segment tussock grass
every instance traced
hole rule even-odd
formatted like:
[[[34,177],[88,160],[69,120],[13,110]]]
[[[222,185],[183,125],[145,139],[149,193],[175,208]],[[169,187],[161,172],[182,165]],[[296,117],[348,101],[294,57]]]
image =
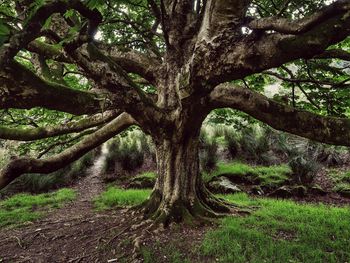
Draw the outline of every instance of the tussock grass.
[[[64,203],[68,201],[74,200],[75,196],[75,192],[70,189],[62,189],[58,191],[50,193],[35,195],[25,194],[21,194],[15,195],[10,198],[0,201],[0,227],[9,226],[13,226],[25,223],[26,222],[32,221],[44,216],[48,209],[58,208]]]

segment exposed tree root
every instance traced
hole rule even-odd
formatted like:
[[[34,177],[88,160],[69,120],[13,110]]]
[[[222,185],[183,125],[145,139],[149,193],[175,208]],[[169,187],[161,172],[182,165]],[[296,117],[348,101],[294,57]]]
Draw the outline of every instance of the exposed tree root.
[[[146,202],[136,208],[141,209],[145,219],[149,219],[152,220],[152,227],[159,226],[167,227],[173,223],[181,223],[193,225],[198,225],[215,222],[217,218],[219,218],[230,215],[246,215],[251,213],[252,209],[248,207],[244,207],[230,203],[213,195],[204,187],[196,196],[195,198],[189,198],[189,201],[178,200],[174,201],[169,201],[163,200],[162,196],[158,191],[154,191]]]

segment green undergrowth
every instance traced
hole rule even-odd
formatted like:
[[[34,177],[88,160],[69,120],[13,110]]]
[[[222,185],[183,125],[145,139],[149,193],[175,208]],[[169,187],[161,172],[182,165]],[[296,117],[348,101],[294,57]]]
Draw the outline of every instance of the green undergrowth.
[[[144,178],[155,179],[156,177],[156,173],[154,172],[143,172],[145,173],[141,173],[141,174],[136,176],[135,178]]]
[[[48,174],[24,174],[19,177],[6,187],[0,191],[0,196],[10,196],[17,193],[26,192],[37,194],[59,189],[59,188],[66,187],[71,183],[76,180],[86,175],[88,169],[93,163],[95,156],[95,152],[91,151],[83,156],[78,160],[67,166],[52,173]]]
[[[263,186],[278,185],[282,185],[288,181],[288,177],[291,173],[291,169],[288,165],[262,166],[252,166],[239,162],[234,162],[230,163],[219,163],[217,168],[212,173],[203,175],[205,181],[209,181],[215,177],[223,175],[233,175],[240,176],[244,179],[248,181],[254,181],[258,183]]]
[[[102,210],[120,206],[131,206],[140,204],[147,199],[151,192],[151,190],[147,189],[130,189],[126,190],[118,188],[113,187],[109,187],[109,188],[94,200],[95,206],[98,210]]]
[[[55,192],[36,195],[24,194],[18,194],[11,197],[0,202],[0,227],[20,225],[21,224],[35,220],[42,217],[46,214],[48,210],[61,207],[64,202],[70,201],[75,199],[75,192],[70,189],[61,189]]]
[[[267,262],[331,262],[350,262],[350,227],[349,223],[350,213],[350,207],[341,208],[317,204],[300,204],[287,200],[279,200],[267,198],[252,198],[243,192],[233,195],[221,195],[218,196],[243,207],[254,207],[253,212],[247,216],[232,216],[222,219],[219,226],[206,234],[204,240],[199,247],[191,249],[191,252],[176,250],[170,255],[165,249],[162,253],[168,257],[169,262],[193,262],[189,259],[211,259],[216,262],[250,262],[254,263]],[[110,207],[139,204],[148,198],[151,190],[124,190],[111,187],[96,200],[97,207],[105,209]],[[145,247],[142,252],[145,262],[158,262],[159,252],[153,251],[152,247]]]
[[[337,171],[337,170],[334,169],[329,172],[329,176],[330,176],[334,183],[334,189],[332,189],[336,192],[343,193],[347,193],[347,194],[350,198],[350,171],[342,172]]]
[[[226,200],[243,205],[256,206],[261,207],[247,217],[228,217],[223,220],[219,228],[208,233],[200,249],[201,255],[215,258],[217,262],[284,262],[350,262],[350,228],[349,224],[350,212],[349,207],[339,208],[322,205],[298,204],[292,201],[268,199],[251,199],[246,194],[226,195]]]

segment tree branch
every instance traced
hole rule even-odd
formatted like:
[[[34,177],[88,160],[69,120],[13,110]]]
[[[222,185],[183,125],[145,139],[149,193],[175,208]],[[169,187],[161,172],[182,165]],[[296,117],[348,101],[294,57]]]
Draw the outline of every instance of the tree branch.
[[[109,101],[103,96],[94,93],[72,89],[62,85],[46,81],[40,78],[24,66],[14,61],[4,69],[0,70],[0,109],[16,108],[23,109],[28,109],[36,107],[43,107],[49,109],[61,111],[77,115],[96,113],[100,113],[103,107],[105,111],[109,109],[109,105],[102,105]]]
[[[90,10],[84,6],[85,5],[78,0],[67,1],[63,0],[55,0],[41,6],[29,20],[25,25],[22,31],[11,36],[8,43],[4,45],[0,48],[0,66],[5,65],[11,61],[21,48],[25,47],[32,41],[38,37],[45,22],[52,14],[57,13],[63,13],[69,9],[74,9],[78,11],[82,16],[86,17],[89,21],[88,35],[92,38],[95,32],[98,25],[102,20],[102,16],[98,11],[94,10]]]
[[[310,30],[304,33],[296,35],[287,35],[279,33],[253,33],[243,38],[239,41],[232,39],[233,45],[229,45],[225,42],[214,48],[214,51],[208,51],[208,48],[198,49],[197,55],[202,57],[197,63],[193,65],[193,71],[197,72],[196,77],[192,79],[192,83],[200,83],[206,81],[207,85],[213,88],[221,83],[233,80],[240,79],[255,73],[259,73],[267,69],[280,67],[282,65],[291,61],[302,58],[308,59],[324,53],[327,48],[332,45],[342,41],[350,35],[350,9],[347,13],[337,14],[314,27]]]
[[[78,159],[85,154],[114,136],[124,130],[131,125],[136,123],[128,114],[124,113],[96,132],[80,141],[80,142],[60,153],[42,160],[24,157],[17,158],[13,158],[8,165],[5,166],[0,172],[0,190],[16,178],[25,173],[51,173],[61,168]]]
[[[327,117],[315,114],[310,112],[298,110],[287,105],[281,104],[258,93],[248,89],[235,86],[228,84],[223,84],[216,87],[210,95],[210,104],[212,108],[221,108],[228,107],[240,110],[265,123],[278,130],[284,131],[317,141],[325,143],[337,145],[350,146],[350,119]]]
[[[287,34],[301,34],[306,32],[317,26],[319,24],[335,16],[338,16],[347,12],[350,10],[350,5],[349,1],[345,0],[338,0],[338,1],[330,5],[323,8],[318,12],[314,13],[314,14],[299,20],[293,21],[284,18],[274,17],[268,17],[264,18],[256,19],[250,22],[247,26],[252,29],[257,30],[272,30],[280,33]]]
[[[62,135],[72,133],[80,132],[87,129],[104,124],[110,121],[119,115],[121,112],[111,111],[103,114],[99,114],[74,122],[68,123],[63,126],[62,125],[50,127],[43,127],[20,129],[22,128],[9,128],[5,126],[0,126],[0,138],[3,139],[23,141],[30,141],[42,139]]]
[[[103,53],[108,56],[127,72],[130,73],[134,73],[139,75],[145,79],[147,79],[150,83],[155,84],[157,77],[157,73],[161,65],[161,61],[156,58],[150,57],[145,55],[140,52],[133,50],[123,51],[117,48],[105,46],[101,43],[97,43],[97,48],[100,48]]]
[[[346,50],[338,49],[329,49],[320,54],[313,57],[313,58],[320,59],[339,59],[347,61],[350,61],[350,52],[344,51]]]

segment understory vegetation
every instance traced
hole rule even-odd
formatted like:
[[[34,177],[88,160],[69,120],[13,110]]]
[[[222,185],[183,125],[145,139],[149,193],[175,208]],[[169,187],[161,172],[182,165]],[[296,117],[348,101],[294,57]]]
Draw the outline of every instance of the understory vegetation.
[[[348,182],[340,176],[349,164],[350,159],[349,150],[345,147],[338,147],[317,143],[295,136],[274,130],[266,126],[256,123],[248,124],[240,129],[232,125],[213,125],[209,123],[203,126],[200,138],[200,166],[203,179],[209,189],[216,193],[233,193],[243,191],[252,194],[277,196],[281,197],[304,196],[309,193],[324,194],[328,192],[335,192],[347,197],[350,188]],[[112,139],[107,145],[107,152],[103,167],[105,181],[123,188],[141,189],[152,188],[156,179],[155,147],[150,138],[138,129],[133,128]],[[322,185],[324,179],[318,180],[317,176],[321,173],[334,185],[329,189]]]
[[[6,187],[0,191],[0,199],[2,197],[9,196],[13,194],[22,192],[37,193],[41,193],[46,192],[60,188],[68,186],[78,179],[85,176],[89,167],[93,165],[94,160],[97,152],[93,151],[88,153],[78,160],[63,168],[53,173],[47,174],[25,174],[15,180],[10,184]]]
[[[190,260],[194,258],[200,260],[205,258],[212,262],[282,262],[348,262],[350,258],[350,251],[346,248],[350,247],[350,229],[348,223],[350,212],[349,208],[330,207],[322,204],[299,204],[292,201],[267,198],[251,198],[245,193],[236,193],[238,194],[220,195],[220,197],[244,207],[255,207],[254,211],[248,216],[232,216],[222,219],[218,227],[208,232],[199,247],[193,247],[187,256],[182,253],[185,251],[178,251],[170,244],[171,250],[163,250],[170,262],[194,262]],[[146,200],[150,192],[149,190],[124,190],[116,188],[110,188],[96,200],[96,207],[106,209],[121,206],[137,205]],[[162,262],[151,248],[146,246],[142,251],[145,262]]]
[[[240,189],[249,193],[261,195],[273,195],[285,197],[296,195],[305,195],[308,191],[322,193],[331,191],[349,197],[350,185],[347,175],[346,168],[350,162],[349,148],[332,146],[313,142],[299,137],[276,131],[264,125],[253,122],[241,127],[233,125],[213,124],[209,122],[202,127],[200,138],[200,166],[203,180],[213,192],[235,193],[240,187],[232,187],[232,185],[242,184],[249,185],[248,189]],[[144,134],[140,129],[133,127],[113,138],[107,143],[105,156],[102,167],[104,181],[125,188],[133,188],[137,189],[152,188],[156,179],[156,158],[155,147],[150,137]],[[86,174],[100,150],[93,150],[77,161],[58,171],[47,175],[35,174],[26,174],[20,177],[0,192],[0,197],[20,192],[40,193],[67,186]],[[322,172],[332,183],[331,189],[326,189],[315,179]],[[225,189],[229,182],[231,189]]]
[[[50,210],[59,208],[66,202],[74,200],[75,196],[75,192],[73,190],[64,188],[54,192],[34,195],[28,194],[18,194],[0,202],[0,227],[11,226],[17,226],[24,223],[33,221],[42,217],[47,214]]]

